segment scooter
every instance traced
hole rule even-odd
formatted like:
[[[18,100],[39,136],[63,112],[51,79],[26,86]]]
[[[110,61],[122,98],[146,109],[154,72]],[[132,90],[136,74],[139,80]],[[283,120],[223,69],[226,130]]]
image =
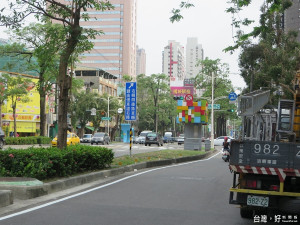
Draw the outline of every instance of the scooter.
[[[222,158],[225,162],[229,162],[230,156],[230,154],[229,149],[224,150],[223,148],[222,150],[223,154],[222,152]]]

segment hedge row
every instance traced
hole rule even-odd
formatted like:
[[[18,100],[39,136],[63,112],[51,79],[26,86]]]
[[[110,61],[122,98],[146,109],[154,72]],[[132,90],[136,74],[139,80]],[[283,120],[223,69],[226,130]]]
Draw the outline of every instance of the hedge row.
[[[29,177],[43,180],[55,177],[66,177],[75,174],[95,170],[100,170],[111,166],[114,156],[113,150],[102,147],[96,147],[80,145],[76,145],[74,146],[69,146],[62,150],[53,147],[47,148],[34,148],[32,147],[25,150],[21,150],[9,149],[4,151],[0,151],[0,176],[5,177]]]
[[[6,137],[5,139],[5,143],[8,145],[17,145],[30,144],[28,145],[35,144],[47,144],[51,143],[51,139],[50,137],[38,136],[31,136],[27,137]]]

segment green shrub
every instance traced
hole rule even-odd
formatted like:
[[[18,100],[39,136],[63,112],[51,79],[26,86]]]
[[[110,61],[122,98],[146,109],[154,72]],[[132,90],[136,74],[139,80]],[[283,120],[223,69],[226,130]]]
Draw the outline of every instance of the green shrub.
[[[62,150],[55,148],[34,148],[32,147],[25,150],[21,150],[9,149],[5,151],[0,151],[0,176],[7,177],[30,177],[43,180],[55,177],[63,177],[68,176],[82,172],[97,170],[100,170],[111,166],[114,156],[113,150],[102,147],[96,147],[80,145],[70,146]]]
[[[51,138],[50,137],[38,136],[29,136],[27,137],[6,137],[5,140],[6,145],[25,145],[42,144],[49,144],[51,142]]]

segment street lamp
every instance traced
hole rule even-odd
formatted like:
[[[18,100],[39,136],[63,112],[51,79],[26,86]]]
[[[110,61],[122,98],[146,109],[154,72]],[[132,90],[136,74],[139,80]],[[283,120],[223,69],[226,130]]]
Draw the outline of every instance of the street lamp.
[[[214,102],[221,99],[228,98],[228,96],[221,96],[214,99],[214,72],[212,75],[212,91],[211,98],[207,97],[199,97],[207,100],[209,100],[207,101],[211,100],[211,146],[214,146]],[[217,110],[220,111],[222,110]]]
[[[110,107],[110,96],[108,96],[107,99],[103,98],[99,98],[102,99],[107,100],[108,105],[107,106],[107,118],[108,116],[107,125],[107,131],[109,132],[106,132],[110,135],[109,131],[110,133],[110,126],[109,128],[110,124],[110,119],[109,121],[110,113],[109,115],[110,110],[109,105]],[[118,98],[124,98],[122,97],[115,97]]]
[[[101,98],[99,99],[107,100],[107,118],[108,116],[107,125],[107,130],[108,132],[107,133],[109,134],[109,107],[110,101],[110,97],[109,95],[107,99],[103,98]]]
[[[212,107],[211,108],[211,145],[213,149],[214,147],[214,71],[212,74],[212,88],[211,103]]]

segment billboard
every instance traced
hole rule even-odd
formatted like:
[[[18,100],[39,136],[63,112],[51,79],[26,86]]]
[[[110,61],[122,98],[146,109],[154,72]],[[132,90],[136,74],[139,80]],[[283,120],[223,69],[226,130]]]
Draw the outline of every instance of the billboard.
[[[190,86],[185,86],[181,87],[171,87],[170,86],[172,95],[177,97],[178,96],[184,96],[188,94],[189,94],[193,95],[194,93],[194,87]]]

